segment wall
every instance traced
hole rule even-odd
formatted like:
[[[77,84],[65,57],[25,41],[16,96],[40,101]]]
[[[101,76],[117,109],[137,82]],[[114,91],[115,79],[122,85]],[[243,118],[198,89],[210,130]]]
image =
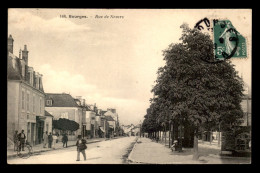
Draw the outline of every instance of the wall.
[[[67,113],[69,121],[70,120],[72,120],[78,123],[79,124],[79,128],[76,132],[75,130],[75,135],[70,135],[68,136],[69,140],[75,140],[79,134],[80,135],[81,135],[82,123],[82,110],[81,108],[73,107],[45,107],[46,111],[48,111],[52,116],[53,114],[53,119],[57,119],[61,118],[61,115],[65,113]]]
[[[93,121],[90,120],[93,118],[95,118],[95,112],[91,111],[86,111],[86,123],[85,121],[86,125],[86,130],[91,130],[91,124],[93,124]]]
[[[20,109],[21,111],[19,119],[19,125],[21,125],[21,129],[23,129],[24,130],[27,137],[27,139],[31,144],[35,144],[37,137],[37,133],[36,116],[40,116],[44,117],[45,111],[44,113],[45,101],[45,95],[28,84],[22,82],[20,86]],[[22,107],[22,92],[24,92],[24,107]]]
[[[39,116],[44,116],[44,105],[45,95],[41,92],[40,92],[29,85],[19,81],[10,81],[12,80],[8,81],[8,86],[7,91],[8,89],[7,102],[7,133],[8,137],[12,139],[15,130],[19,130],[18,131],[19,134],[23,129],[25,133],[26,134],[27,140],[33,144],[35,143],[37,133],[36,132],[36,115]],[[22,91],[24,94],[24,99],[23,103],[24,105],[22,108]],[[34,111],[33,108],[33,95],[35,103],[34,106]],[[41,106],[40,103],[40,98],[41,100]]]
[[[115,121],[114,121],[108,121],[109,125],[113,126],[114,128],[115,131],[116,123]]]
[[[52,132],[52,117],[48,116],[46,116],[44,127],[44,132],[48,131],[48,133],[49,135],[49,132]]]
[[[103,115],[107,116],[111,116],[115,121],[117,121],[117,117],[118,117],[117,113],[114,113],[109,110],[110,111],[108,111]]]
[[[13,135],[16,129],[17,130],[21,131],[20,130],[18,127],[18,123],[19,99],[19,82],[12,81],[8,81],[7,94],[7,135],[9,136],[6,136],[12,140],[13,140]]]
[[[242,100],[241,105],[242,109],[244,113],[244,115],[243,120],[244,120],[242,124],[240,125],[242,126],[246,126],[248,125],[246,124],[251,125],[251,99],[247,100]],[[247,122],[248,119],[248,124]],[[248,112],[248,116],[247,114]]]

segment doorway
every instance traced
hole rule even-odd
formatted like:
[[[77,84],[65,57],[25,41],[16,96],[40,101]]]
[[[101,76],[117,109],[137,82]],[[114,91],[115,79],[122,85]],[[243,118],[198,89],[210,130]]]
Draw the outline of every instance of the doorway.
[[[38,121],[37,122],[37,136],[36,143],[38,144],[42,143],[43,136],[44,130],[44,122],[40,120]]]
[[[35,129],[35,123],[31,123],[31,131],[30,129],[31,133],[31,139],[30,143],[34,145],[35,145],[34,139],[35,131],[34,133]]]

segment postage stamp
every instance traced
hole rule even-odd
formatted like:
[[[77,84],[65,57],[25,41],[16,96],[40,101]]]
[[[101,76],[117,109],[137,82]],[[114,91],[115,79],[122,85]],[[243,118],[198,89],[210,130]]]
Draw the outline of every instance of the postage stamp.
[[[211,20],[205,17],[206,18],[202,19],[196,23],[195,28],[200,29],[198,30],[204,31],[210,34],[212,38],[214,45],[214,51],[215,61],[209,63],[217,63],[230,58],[246,58],[247,56],[247,51],[246,40],[235,28],[232,24],[230,20],[223,20],[215,19]]]
[[[213,28],[214,38],[215,52],[214,50],[215,58],[217,59],[221,59],[225,58],[227,59],[232,57],[233,58],[240,58],[247,57],[246,41],[244,37],[238,32],[229,20],[213,20],[214,26]]]

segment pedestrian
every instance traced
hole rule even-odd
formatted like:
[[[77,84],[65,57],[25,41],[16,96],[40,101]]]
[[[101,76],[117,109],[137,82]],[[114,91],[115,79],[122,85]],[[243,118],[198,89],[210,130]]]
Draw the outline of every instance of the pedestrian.
[[[78,139],[76,143],[77,149],[77,160],[75,161],[80,161],[80,151],[83,155],[85,161],[86,159],[85,149],[87,149],[86,140],[81,138],[83,137],[80,135],[78,135]]]
[[[51,148],[52,146],[53,136],[52,138],[52,133],[50,132],[48,136],[48,148]]]
[[[66,133],[64,133],[62,138],[63,146],[64,148],[65,144],[67,149],[67,144],[68,138]]]
[[[53,140],[52,144],[52,148],[55,149],[55,147],[57,140],[57,135],[53,134],[52,136]]]
[[[18,145],[18,132],[16,129],[14,136],[13,135],[14,147],[14,151],[17,151]]]
[[[22,130],[21,133],[18,134],[19,147],[19,151],[21,151],[21,148],[23,152],[24,150],[24,146],[26,137],[24,133],[24,130]]]
[[[56,138],[56,143],[60,142],[59,141],[59,133],[56,133],[57,139]]]
[[[46,144],[48,143],[48,132],[46,131],[43,136],[43,148],[46,148]]]

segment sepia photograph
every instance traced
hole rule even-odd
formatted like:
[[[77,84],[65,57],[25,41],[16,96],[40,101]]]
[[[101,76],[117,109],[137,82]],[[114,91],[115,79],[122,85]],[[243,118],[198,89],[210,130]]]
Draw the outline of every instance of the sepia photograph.
[[[8,8],[7,57],[7,165],[30,164],[187,164],[251,164],[251,147],[252,130],[251,126],[252,78],[252,9],[109,9],[71,8]]]

